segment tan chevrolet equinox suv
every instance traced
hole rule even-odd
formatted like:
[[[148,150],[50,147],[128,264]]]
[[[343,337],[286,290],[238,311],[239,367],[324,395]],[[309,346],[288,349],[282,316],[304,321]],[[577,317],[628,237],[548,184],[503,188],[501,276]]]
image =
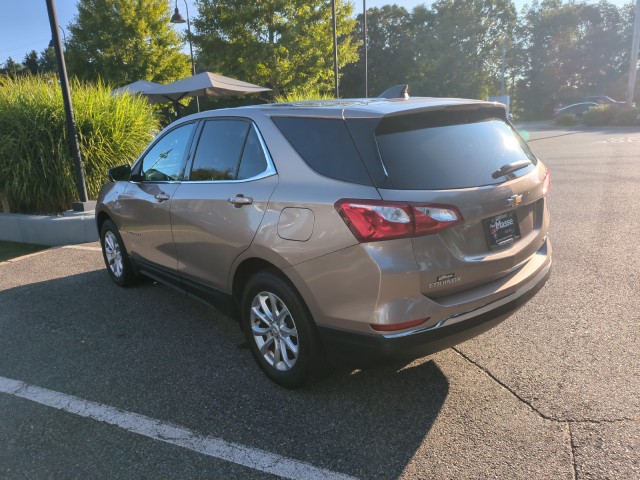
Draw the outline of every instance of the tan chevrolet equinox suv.
[[[345,100],[277,104],[208,111],[177,120],[160,133],[131,168],[127,165],[109,170],[110,181],[100,191],[96,216],[107,271],[116,284],[126,286],[142,275],[173,286],[238,318],[257,363],[270,379],[286,387],[299,387],[324,360],[359,363],[395,357],[417,358],[446,348],[492,328],[533,297],[550,276],[551,259],[547,197],[550,186],[549,170],[534,156],[507,119],[502,104],[460,99],[393,99]]]

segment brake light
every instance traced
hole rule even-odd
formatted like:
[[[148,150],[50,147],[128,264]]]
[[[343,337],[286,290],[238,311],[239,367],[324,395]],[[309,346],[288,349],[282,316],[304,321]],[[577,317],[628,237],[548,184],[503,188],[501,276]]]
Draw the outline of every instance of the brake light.
[[[370,324],[371,328],[376,331],[385,332],[397,331],[421,325],[422,324],[429,320],[429,317],[425,318],[406,322],[391,324]]]
[[[550,170],[546,168],[545,178],[544,176],[542,191],[543,196],[545,196],[549,193],[551,184],[550,175]]]
[[[403,202],[395,202],[372,200],[342,199],[335,203],[335,208],[356,238],[361,242],[369,242],[434,234],[462,221],[462,215],[455,207],[442,205],[413,205]]]

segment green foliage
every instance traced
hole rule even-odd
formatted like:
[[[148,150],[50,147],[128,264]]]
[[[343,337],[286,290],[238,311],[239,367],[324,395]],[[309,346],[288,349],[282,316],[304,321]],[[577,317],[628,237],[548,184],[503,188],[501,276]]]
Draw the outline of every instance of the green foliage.
[[[561,126],[573,126],[577,124],[578,122],[578,118],[573,114],[565,114],[559,116],[555,118],[555,124]]]
[[[165,0],[78,0],[78,14],[69,26],[70,38],[67,44],[66,60],[70,74],[80,78],[94,81],[100,78],[106,82],[120,86],[139,80],[147,80],[165,83],[189,76],[190,72],[188,57],[180,52],[181,40],[170,23],[171,13],[169,3]]]
[[[614,115],[613,122],[614,125],[625,125],[629,126],[634,125],[640,125],[640,108],[635,107],[631,108],[623,107],[619,107],[616,111]]]
[[[198,49],[198,63],[207,69],[257,84],[272,88],[274,96],[307,85],[312,85],[322,89],[330,89],[333,84],[333,51],[331,9],[327,0],[268,0],[257,2],[248,2],[244,0],[195,0],[200,15],[194,20],[195,31],[194,42]],[[350,34],[355,26],[352,3],[336,0],[337,29],[339,37],[338,57],[341,66],[357,60],[356,47]]]
[[[639,118],[640,114],[640,109],[636,108],[629,108],[612,105],[602,105],[589,109],[583,116],[583,123],[588,126],[621,125],[635,125],[640,124]]]
[[[523,68],[522,76],[515,94],[528,118],[544,118],[552,111],[554,103],[562,98],[582,98],[587,95],[606,94],[614,98],[624,98],[625,89],[623,79],[628,69],[629,46],[631,42],[632,20],[625,8],[619,8],[605,0],[592,4],[584,2],[564,2],[557,0],[534,1],[524,13],[519,29]]]
[[[615,116],[615,110],[619,107],[608,105],[601,105],[592,108],[585,112],[582,118],[583,123],[588,126],[595,126],[608,125],[612,124],[613,120]]]
[[[60,88],[56,76],[21,76],[17,77],[0,77],[0,193],[7,197],[13,211],[47,213],[63,211],[69,208],[72,201],[78,199],[72,160],[66,139],[66,122]],[[146,100],[138,96],[111,96],[110,88],[102,84],[96,86],[75,81],[72,85],[72,97],[89,197],[96,198],[100,187],[106,180],[106,172],[108,168],[134,161],[151,139],[158,128],[158,122]]]
[[[311,87],[306,88],[300,88],[292,91],[286,94],[280,95],[275,97],[274,100],[276,103],[291,102],[296,102],[308,100],[326,100],[334,98],[333,92],[321,91],[317,88]]]

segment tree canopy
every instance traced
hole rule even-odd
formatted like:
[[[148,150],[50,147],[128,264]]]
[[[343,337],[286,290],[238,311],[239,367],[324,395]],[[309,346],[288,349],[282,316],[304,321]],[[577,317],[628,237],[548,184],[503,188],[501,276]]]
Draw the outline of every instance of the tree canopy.
[[[78,13],[68,28],[71,34],[67,44],[66,56],[68,69],[71,74],[83,79],[95,80],[100,77],[106,82],[116,85],[122,85],[142,79],[159,82],[167,82],[188,76],[190,72],[188,57],[179,50],[183,42],[170,23],[171,11],[167,0],[78,0]]]
[[[198,64],[206,69],[272,88],[275,95],[309,87],[330,89],[333,84],[333,40],[330,2],[326,0],[265,0],[250,2],[243,0],[196,0],[199,14],[194,20],[195,31],[194,42],[198,49]],[[355,25],[352,3],[336,0],[337,31],[340,38],[338,55],[341,66],[357,60],[357,48],[350,35]]]
[[[368,9],[368,92],[364,92],[364,54],[362,13],[355,18],[353,1],[336,0],[339,42],[340,92],[343,97],[376,95],[394,84],[409,83],[412,95],[482,98],[500,94],[503,51],[506,94],[511,96],[512,111],[522,118],[549,118],[555,104],[577,101],[588,95],[607,95],[618,100],[625,97],[635,10],[631,1],[621,8],[606,0],[533,0],[518,13],[512,0],[439,0],[419,5],[411,11],[393,4]],[[330,0],[195,0],[199,11],[192,17],[198,69],[213,71],[272,88],[275,94],[303,94],[305,90],[321,92],[333,91],[333,50]],[[140,79],[165,82],[189,75],[188,57],[180,51],[181,39],[169,23],[170,8],[167,0],[78,0],[78,14],[69,28],[71,35],[66,45],[69,73],[87,79],[101,78],[118,86]],[[9,58],[0,71],[13,76],[56,69],[52,49],[29,53],[21,63]],[[640,98],[640,88],[636,88],[636,99]]]

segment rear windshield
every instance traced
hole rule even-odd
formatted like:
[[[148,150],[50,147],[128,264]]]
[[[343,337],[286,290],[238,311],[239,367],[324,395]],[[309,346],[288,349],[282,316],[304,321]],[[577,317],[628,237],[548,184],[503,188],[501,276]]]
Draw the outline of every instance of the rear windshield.
[[[454,113],[433,113],[386,118],[378,125],[375,135],[378,148],[387,177],[384,182],[384,188],[397,189],[424,189],[428,190],[457,189],[502,183],[507,179],[524,175],[532,170],[537,161],[527,146],[509,124],[498,118],[474,118]],[[504,166],[521,160],[530,160],[532,165],[504,176],[492,177],[492,173]]]

